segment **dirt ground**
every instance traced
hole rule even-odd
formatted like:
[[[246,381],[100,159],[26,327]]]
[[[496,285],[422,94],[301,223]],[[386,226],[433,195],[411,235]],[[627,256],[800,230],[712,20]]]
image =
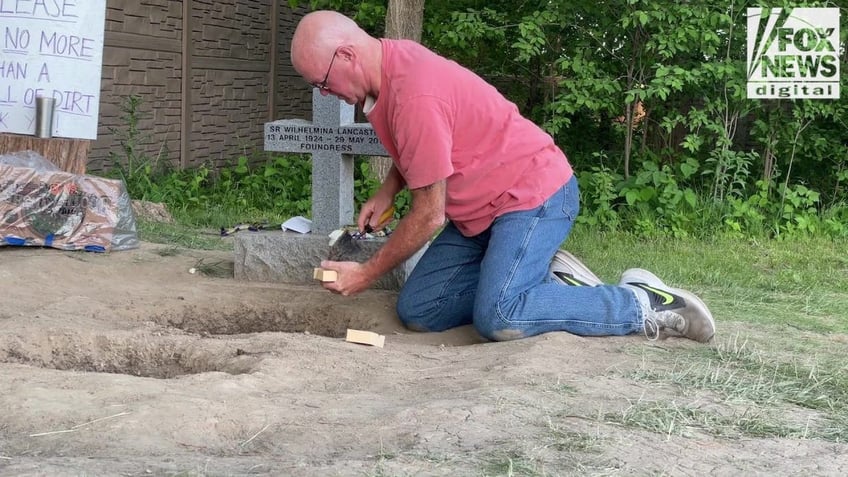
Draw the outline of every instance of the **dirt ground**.
[[[402,328],[394,314],[395,293],[372,290],[353,298],[338,297],[318,287],[243,282],[188,272],[202,262],[226,270],[233,262],[229,253],[192,251],[144,242],[140,249],[101,255],[26,248],[0,248],[0,467],[0,475],[290,475],[294,476],[373,475],[447,476],[532,475],[848,475],[848,445],[808,439],[718,438],[695,430],[684,436],[650,432],[613,423],[603,418],[647,397],[680,398],[681,390],[628,378],[628,372],[698,344],[672,339],[653,344],[639,337],[588,339],[559,332],[504,344],[485,342],[468,327],[434,335],[410,332]],[[387,337],[384,349],[344,342],[347,328],[377,331]],[[740,326],[719,319],[719,333],[737,332]]]

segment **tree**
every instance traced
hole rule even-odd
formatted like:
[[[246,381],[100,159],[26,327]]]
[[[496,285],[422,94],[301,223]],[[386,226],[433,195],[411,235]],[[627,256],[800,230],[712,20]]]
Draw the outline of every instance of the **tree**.
[[[404,39],[409,39],[417,42],[421,41],[423,27],[424,11],[424,0],[389,0],[385,24],[385,38]]]

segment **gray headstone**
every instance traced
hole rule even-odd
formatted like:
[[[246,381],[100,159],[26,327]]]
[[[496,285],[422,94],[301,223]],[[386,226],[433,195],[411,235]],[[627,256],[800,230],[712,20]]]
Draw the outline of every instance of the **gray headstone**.
[[[300,234],[292,232],[239,232],[234,243],[235,247],[235,278],[240,280],[266,282],[280,282],[304,285],[314,284],[313,268],[319,265],[321,261],[327,258],[329,250],[327,236],[316,236],[312,234]],[[373,284],[371,288],[396,291],[402,287],[415,265],[426,250],[426,245],[409,259],[381,277]],[[370,257],[385,243],[384,237],[371,240],[364,240],[360,242],[364,254]]]
[[[314,232],[326,234],[342,226],[354,224],[354,197],[353,190],[354,174],[353,155],[388,156],[386,152],[369,123],[354,123],[354,107],[345,103],[330,95],[323,96],[318,89],[313,88],[313,118],[312,122],[301,120],[279,120],[265,124],[265,151],[312,154],[312,219]]]

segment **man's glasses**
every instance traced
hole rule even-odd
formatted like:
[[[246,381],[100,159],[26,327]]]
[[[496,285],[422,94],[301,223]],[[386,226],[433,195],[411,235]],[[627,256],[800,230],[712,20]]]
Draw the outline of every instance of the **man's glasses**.
[[[318,83],[313,83],[314,87],[324,91],[328,91],[330,89],[327,85],[328,80],[335,58],[337,54],[340,47],[335,50],[329,66],[327,71],[322,81]]]

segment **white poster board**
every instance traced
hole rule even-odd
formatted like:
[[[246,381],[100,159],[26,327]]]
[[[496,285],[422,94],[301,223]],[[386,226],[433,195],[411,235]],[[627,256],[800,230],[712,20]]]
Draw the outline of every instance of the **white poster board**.
[[[34,135],[36,124],[35,98],[39,96],[52,96],[55,100],[53,119],[53,136],[96,140],[99,109],[106,0],[0,0],[0,132]]]

